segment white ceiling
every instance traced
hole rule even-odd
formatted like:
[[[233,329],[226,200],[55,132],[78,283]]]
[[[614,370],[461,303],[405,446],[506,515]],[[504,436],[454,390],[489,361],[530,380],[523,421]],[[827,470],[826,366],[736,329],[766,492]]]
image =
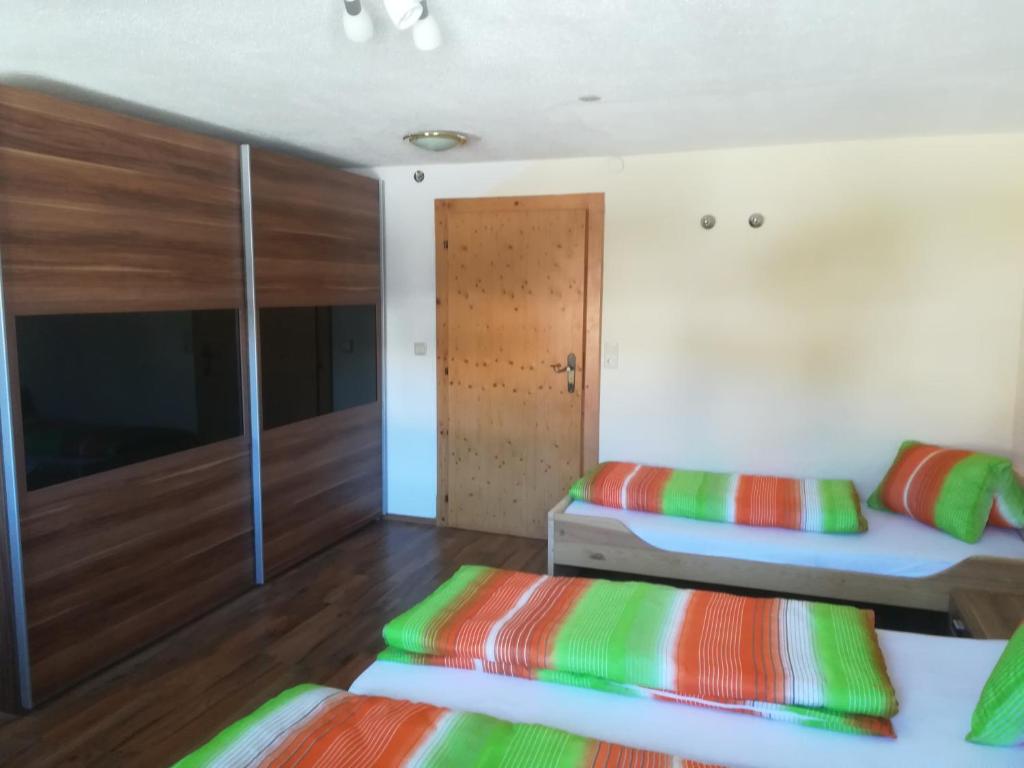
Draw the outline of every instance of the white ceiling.
[[[379,0],[363,0],[376,21],[376,39],[362,47],[347,42],[341,28],[342,0],[0,0],[0,79],[167,119],[167,113],[243,135],[337,157],[350,166],[644,153],[687,149],[889,136],[1024,130],[1024,3],[1019,0],[467,0],[431,0],[430,9],[444,30],[446,45],[432,54],[415,51],[409,33],[398,33],[386,20]],[[481,137],[468,148],[432,157],[399,141],[406,131],[438,127],[464,130]],[[604,97],[599,104],[582,104],[576,97],[594,92]]]

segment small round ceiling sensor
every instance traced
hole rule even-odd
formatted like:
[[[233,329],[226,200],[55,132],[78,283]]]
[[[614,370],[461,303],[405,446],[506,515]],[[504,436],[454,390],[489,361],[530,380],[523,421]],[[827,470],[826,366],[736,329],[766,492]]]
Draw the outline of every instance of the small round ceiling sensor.
[[[602,99],[601,95],[591,94],[586,94],[578,97],[579,102],[589,103],[593,103],[601,101]]]

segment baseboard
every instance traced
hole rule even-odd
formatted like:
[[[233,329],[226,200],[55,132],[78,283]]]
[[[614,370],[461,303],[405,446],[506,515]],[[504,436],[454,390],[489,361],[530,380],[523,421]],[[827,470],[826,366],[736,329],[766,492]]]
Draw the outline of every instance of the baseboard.
[[[394,514],[385,514],[384,521],[407,523],[422,525],[426,525],[434,528],[437,524],[436,518],[413,516]]]

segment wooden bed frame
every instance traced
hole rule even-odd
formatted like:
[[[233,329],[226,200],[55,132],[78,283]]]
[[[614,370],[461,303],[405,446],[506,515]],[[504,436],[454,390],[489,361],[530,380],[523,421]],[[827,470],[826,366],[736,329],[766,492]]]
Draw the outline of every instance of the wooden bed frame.
[[[657,548],[641,540],[620,521],[607,518],[565,514],[570,498],[564,497],[548,514],[548,573],[554,575],[559,566],[577,567],[806,596],[846,601],[948,612],[950,592],[961,589],[1019,593],[1024,590],[1024,561],[975,555],[936,575],[917,578],[887,576],[849,571],[777,564],[671,552]]]

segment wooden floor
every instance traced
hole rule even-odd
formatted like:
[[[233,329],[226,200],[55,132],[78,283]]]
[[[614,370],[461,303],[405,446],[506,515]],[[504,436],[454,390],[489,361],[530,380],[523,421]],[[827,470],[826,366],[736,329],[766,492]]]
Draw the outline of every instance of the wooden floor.
[[[380,630],[386,621],[424,597],[462,563],[475,563],[543,573],[546,555],[545,542],[398,522],[376,523],[262,588],[257,589],[28,715],[0,724],[0,765],[22,768],[64,766],[164,768],[202,744],[223,728],[287,687],[306,682],[346,688],[381,650]]]

